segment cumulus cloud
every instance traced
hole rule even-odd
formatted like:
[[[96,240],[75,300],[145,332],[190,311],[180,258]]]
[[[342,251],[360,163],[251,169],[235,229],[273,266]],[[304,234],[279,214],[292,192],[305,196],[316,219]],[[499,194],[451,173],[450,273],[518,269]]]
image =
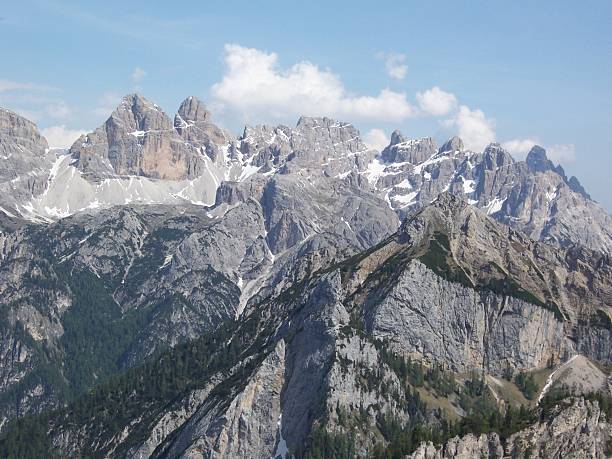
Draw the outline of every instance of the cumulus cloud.
[[[135,84],[139,84],[142,80],[147,74],[147,72],[141,68],[139,67],[135,67],[131,75],[132,82]]]
[[[388,75],[392,78],[400,80],[405,78],[409,67],[405,64],[406,56],[400,53],[393,53],[385,54],[383,53],[378,55],[385,60],[385,68]]]
[[[212,86],[211,93],[220,106],[239,111],[249,116],[264,116],[279,118],[304,114],[316,116],[325,115],[378,121],[397,122],[414,115],[414,110],[407,100],[406,93],[383,89],[375,96],[349,94],[339,76],[326,69],[321,69],[314,64],[307,61],[301,61],[284,70],[278,64],[278,55],[229,43],[225,48],[226,73],[221,81]]]
[[[445,121],[446,126],[455,128],[462,139],[466,147],[475,151],[482,151],[487,145],[495,140],[495,133],[494,129],[495,125],[494,120],[487,118],[482,110],[476,109],[473,110],[463,104],[459,109],[454,118]]]
[[[511,153],[514,158],[520,160],[524,160],[531,149],[535,145],[541,145],[546,151],[547,157],[555,163],[560,163],[565,164],[575,160],[575,145],[571,144],[559,144],[547,146],[535,138],[527,138],[525,139],[514,139],[503,143],[502,145],[507,151]]]
[[[533,146],[539,143],[537,139],[528,138],[524,139],[515,139],[502,143],[502,147],[506,150],[516,159],[522,160],[526,158],[527,155]]]
[[[68,148],[82,135],[88,133],[84,130],[76,130],[67,128],[65,125],[59,125],[42,129],[41,132],[43,136],[47,139],[48,143],[51,148]]]
[[[571,144],[559,144],[557,145],[553,145],[547,148],[546,149],[548,158],[557,163],[566,163],[571,162],[575,160],[575,145]]]
[[[417,93],[416,96],[421,111],[428,115],[437,116],[447,115],[457,107],[457,99],[455,95],[451,93],[443,91],[439,87],[435,86],[427,91]]]
[[[367,132],[363,138],[364,142],[368,148],[377,150],[382,151],[385,147],[389,145],[390,140],[386,133],[382,129],[374,128]]]

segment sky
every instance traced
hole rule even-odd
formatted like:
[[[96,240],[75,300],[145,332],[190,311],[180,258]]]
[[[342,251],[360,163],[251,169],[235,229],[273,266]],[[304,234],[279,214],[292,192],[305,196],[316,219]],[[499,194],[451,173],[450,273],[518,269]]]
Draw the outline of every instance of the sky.
[[[68,146],[77,136],[102,124],[125,93],[139,92],[162,107],[171,117],[185,97],[195,95],[208,105],[217,123],[239,134],[245,125],[266,123],[294,125],[300,115],[327,116],[356,125],[368,145],[381,149],[397,127],[409,138],[434,137],[439,143],[458,133],[470,149],[481,150],[492,140],[502,144],[518,159],[523,159],[533,143],[545,146],[551,159],[563,165],[568,175],[576,175],[595,199],[612,211],[612,193],[608,182],[612,174],[612,1],[515,1],[511,2],[403,1],[273,1],[173,2],[117,1],[27,1],[4,3],[0,9],[0,104],[35,121],[53,147]]]

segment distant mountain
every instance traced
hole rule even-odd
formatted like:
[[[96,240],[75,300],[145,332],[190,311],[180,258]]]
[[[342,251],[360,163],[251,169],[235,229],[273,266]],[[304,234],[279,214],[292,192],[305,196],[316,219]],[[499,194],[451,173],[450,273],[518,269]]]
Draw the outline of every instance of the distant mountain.
[[[173,121],[157,106],[136,93],[125,97],[103,126],[77,140],[67,153],[59,153],[53,164],[34,125],[7,110],[0,112],[4,124],[28,126],[23,132],[5,131],[6,152],[20,142],[38,146],[18,164],[4,159],[7,192],[1,203],[7,216],[39,221],[53,220],[82,210],[129,203],[166,204],[191,203],[210,206],[226,201],[229,188],[245,197],[259,183],[278,175],[312,177],[324,176],[337,179],[383,197],[400,218],[412,215],[444,191],[463,196],[472,204],[483,209],[500,221],[524,232],[531,237],[565,246],[579,244],[608,253],[612,252],[612,218],[587,193],[575,177],[567,178],[562,168],[553,164],[541,147],[534,147],[524,162],[517,162],[499,145],[491,144],[481,153],[466,150],[460,138],[452,138],[438,149],[433,139],[408,140],[398,130],[393,133],[390,145],[380,153],[367,149],[354,126],[325,118],[301,118],[295,128],[266,126],[247,127],[238,138],[214,125],[210,113],[196,97],[189,97],[181,105]],[[10,183],[25,174],[29,178],[18,186]]]

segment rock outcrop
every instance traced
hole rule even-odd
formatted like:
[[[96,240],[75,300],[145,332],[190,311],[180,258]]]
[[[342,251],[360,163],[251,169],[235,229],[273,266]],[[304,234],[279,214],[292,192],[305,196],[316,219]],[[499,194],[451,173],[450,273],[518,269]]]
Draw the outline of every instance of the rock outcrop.
[[[502,441],[496,433],[477,436],[470,434],[452,439],[439,448],[430,443],[421,445],[409,458],[414,459],[465,459],[477,457],[500,458],[510,457],[555,458],[607,458],[610,453],[608,443],[612,435],[612,426],[601,410],[597,402],[591,402],[578,398],[570,401],[567,406],[558,406],[549,418],[538,422]]]
[[[87,178],[98,181],[108,177],[131,175],[170,180],[192,179],[201,175],[204,166],[204,162],[200,152],[182,139],[169,118],[157,105],[150,102],[138,94],[132,94],[123,98],[120,105],[103,125],[95,131],[78,139],[69,151],[76,162],[77,168],[83,172]],[[198,114],[196,109],[193,114]]]
[[[43,193],[51,172],[52,160],[54,155],[50,153],[46,139],[41,135],[35,124],[23,117],[9,110],[0,107],[0,214],[3,218],[16,219],[20,216],[16,206],[23,204],[33,197]]]

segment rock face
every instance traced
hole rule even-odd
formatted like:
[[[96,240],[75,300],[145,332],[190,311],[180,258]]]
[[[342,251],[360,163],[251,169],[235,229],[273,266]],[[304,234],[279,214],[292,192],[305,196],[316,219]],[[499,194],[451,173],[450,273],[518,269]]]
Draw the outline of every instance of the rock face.
[[[202,151],[217,165],[223,165],[224,159],[222,149],[232,140],[232,136],[215,125],[211,122],[212,116],[201,101],[195,97],[191,96],[184,100],[181,104],[177,113],[174,118],[174,127],[177,132],[188,144],[197,148]]]
[[[280,180],[271,182],[269,191],[230,205],[221,205],[209,212],[201,206],[124,206],[120,208],[79,213],[52,224],[27,227],[0,238],[0,291],[3,296],[2,370],[5,375],[0,391],[0,402],[4,406],[2,422],[17,415],[53,404],[64,390],[79,392],[81,385],[75,380],[94,382],[91,378],[136,365],[163,349],[192,340],[240,316],[249,298],[258,292],[278,292],[308,276],[312,271],[349,256],[376,243],[397,229],[396,216],[377,198],[350,187],[333,187],[333,181],[322,177],[320,188]],[[66,359],[78,361],[84,332],[98,336],[93,351],[102,359],[83,372],[76,367],[64,374],[68,388],[42,378],[40,346],[56,349],[58,358],[51,363],[55,369],[62,368]],[[16,390],[23,394],[19,413],[1,396]],[[80,322],[89,314],[100,314],[94,322]],[[95,292],[93,300],[84,295],[83,289]],[[311,200],[298,205],[307,191]],[[340,209],[335,202],[344,202]]]
[[[599,336],[589,355],[598,360],[610,337],[609,332],[599,335],[595,326],[583,337],[575,336],[572,330],[599,313],[609,318],[612,272],[608,258],[594,253],[578,255],[570,251],[564,253],[550,246],[532,241],[521,234],[493,221],[471,206],[450,194],[442,194],[435,202],[413,218],[405,222],[397,236],[374,251],[355,268],[355,282],[359,283],[378,270],[388,278],[383,299],[375,282],[361,284],[366,326],[374,335],[385,339],[405,352],[425,355],[462,371],[479,366],[495,374],[501,374],[504,368],[522,369],[545,366],[547,361],[565,359],[586,348],[580,342],[591,342],[592,336]],[[597,297],[591,296],[593,291],[580,286],[581,281],[597,288]]]
[[[77,167],[89,178],[97,181],[117,175],[132,175],[171,180],[192,179],[201,175],[204,162],[199,152],[181,139],[167,115],[156,105],[148,101],[138,94],[132,94],[125,97],[118,108],[114,111],[104,125],[92,133],[78,139],[70,150],[70,154],[76,161]],[[197,109],[193,109],[193,115],[197,115]],[[182,108],[186,110],[184,101]]]
[[[316,222],[318,232],[300,234],[301,242],[292,242],[290,234],[270,231],[286,210],[251,198],[202,222],[195,209],[168,219],[167,210],[130,210],[112,230],[96,221],[99,212],[88,217],[98,232],[77,233],[83,223],[76,216],[50,226],[65,244],[49,250],[76,272],[87,268],[112,285],[113,297],[124,311],[147,311],[147,304],[158,304],[138,325],[141,330],[121,354],[121,362],[133,366],[152,354],[147,351],[163,342],[175,345],[174,350],[133,369],[124,380],[106,387],[107,412],[80,411],[79,428],[73,424],[71,406],[44,420],[50,424],[52,446],[70,455],[96,454],[108,457],[271,457],[307,444],[318,425],[338,434],[360,434],[353,444],[355,456],[368,456],[379,439],[374,432],[386,430],[380,419],[392,419],[400,425],[438,425],[442,411],[465,415],[462,398],[429,386],[415,386],[433,405],[427,409],[389,355],[401,356],[459,377],[475,370],[500,379],[508,372],[544,371],[559,364],[559,374],[565,373],[565,362],[577,353],[585,353],[581,359],[610,363],[611,271],[608,258],[595,252],[563,250],[535,241],[499,223],[447,192],[402,225],[394,235],[380,238],[373,247],[339,262],[339,255],[355,253],[351,246],[360,242],[320,217]],[[598,414],[588,422],[596,407],[583,402],[573,416],[561,410],[552,423],[537,423],[503,442],[495,435],[454,439],[442,449],[426,444],[416,451],[417,457],[465,457],[482,452],[494,457],[528,448],[547,448],[565,433],[562,452],[585,448],[598,455],[609,435],[609,427]],[[65,305],[63,313],[33,315],[25,295],[13,313],[27,317],[23,327],[36,339],[43,341],[41,319],[59,323],[54,340],[62,344],[71,327],[63,318],[77,307],[78,298],[61,289],[43,292]],[[15,292],[20,270],[13,255],[5,255],[4,268]],[[489,397],[504,407],[515,395],[504,395],[502,382]],[[160,390],[155,375],[170,367],[172,377]],[[7,254],[26,245],[6,239]],[[31,260],[43,274],[48,269],[41,260]],[[50,394],[42,392],[41,399],[52,405]],[[35,399],[28,395],[22,400],[25,407]],[[124,412],[118,422],[113,410]]]
[[[395,131],[392,136],[391,144],[380,153],[384,161],[399,163],[408,162],[414,164],[422,163],[436,153],[437,148],[434,140],[430,138],[426,138],[418,140],[406,140],[399,131]]]
[[[409,458],[414,459],[466,459],[476,457],[502,458],[507,457],[560,458],[570,457],[575,458],[608,458],[606,443],[612,435],[612,426],[601,411],[597,402],[590,402],[579,398],[571,400],[569,406],[556,408],[555,412],[549,418],[519,432],[502,442],[497,434],[481,435],[477,437],[471,434],[454,438],[441,447],[436,447],[430,443],[421,445]]]
[[[13,209],[15,205],[44,192],[51,167],[53,154],[49,154],[47,142],[40,134],[35,124],[11,111],[0,108],[0,214],[4,217],[15,218],[19,216],[18,210]]]

